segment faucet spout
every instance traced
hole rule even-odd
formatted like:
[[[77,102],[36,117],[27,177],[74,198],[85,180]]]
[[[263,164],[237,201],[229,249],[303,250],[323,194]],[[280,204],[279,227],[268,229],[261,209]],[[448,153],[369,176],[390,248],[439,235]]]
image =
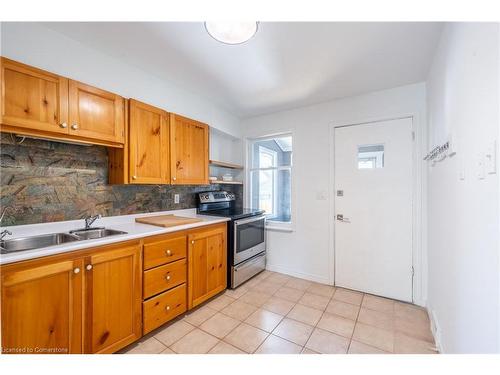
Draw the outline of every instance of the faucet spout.
[[[85,229],[89,229],[94,222],[102,217],[99,213],[98,215],[86,217],[84,220],[85,220]]]

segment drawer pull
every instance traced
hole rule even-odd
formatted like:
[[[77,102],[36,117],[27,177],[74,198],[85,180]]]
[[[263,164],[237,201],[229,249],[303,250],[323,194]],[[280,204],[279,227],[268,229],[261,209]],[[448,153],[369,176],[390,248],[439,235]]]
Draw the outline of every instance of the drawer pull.
[[[172,277],[168,274],[167,275],[166,273],[165,278],[168,282],[171,278]]]
[[[172,251],[169,249],[165,251],[166,256],[171,256],[172,255]]]
[[[168,304],[165,308],[166,311],[169,311],[170,310],[170,306]]]
[[[71,127],[73,130],[77,130],[78,128],[78,123],[77,125],[76,123],[71,126]]]

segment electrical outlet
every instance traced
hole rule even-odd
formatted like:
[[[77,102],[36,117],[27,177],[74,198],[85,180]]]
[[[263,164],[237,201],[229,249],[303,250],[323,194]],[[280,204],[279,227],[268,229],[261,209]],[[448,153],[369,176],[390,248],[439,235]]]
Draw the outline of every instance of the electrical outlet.
[[[180,202],[180,198],[179,194],[174,194],[174,202],[175,204],[179,204]]]

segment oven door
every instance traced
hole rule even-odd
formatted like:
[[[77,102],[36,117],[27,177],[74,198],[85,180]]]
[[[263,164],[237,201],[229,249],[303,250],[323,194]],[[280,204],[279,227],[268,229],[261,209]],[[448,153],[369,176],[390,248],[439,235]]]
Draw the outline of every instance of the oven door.
[[[234,222],[234,265],[242,262],[266,250],[265,231],[265,215],[260,215],[258,216],[244,219],[236,220]]]

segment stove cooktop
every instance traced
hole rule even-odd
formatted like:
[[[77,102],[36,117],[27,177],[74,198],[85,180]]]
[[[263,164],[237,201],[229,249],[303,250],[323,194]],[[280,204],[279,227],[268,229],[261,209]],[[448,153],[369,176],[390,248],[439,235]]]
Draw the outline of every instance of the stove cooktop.
[[[232,208],[219,209],[215,210],[209,210],[202,212],[198,212],[204,215],[221,216],[231,218],[232,220],[261,215],[266,211],[257,209],[240,208],[236,208],[232,207]]]

